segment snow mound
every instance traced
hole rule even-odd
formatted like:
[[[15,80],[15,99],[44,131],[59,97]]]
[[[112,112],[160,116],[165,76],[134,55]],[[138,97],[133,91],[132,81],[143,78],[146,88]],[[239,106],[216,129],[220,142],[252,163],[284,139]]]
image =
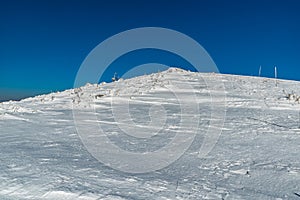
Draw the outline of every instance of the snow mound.
[[[300,95],[300,83],[295,81],[277,80],[264,78],[207,73],[195,73],[176,68],[171,68],[162,72],[104,84],[87,84],[81,87],[17,101],[4,102],[0,103],[0,189],[0,199],[177,199],[297,199],[300,192],[300,163],[299,159],[300,135],[300,103],[290,98],[288,94]],[[74,110],[82,114],[82,123],[86,125],[86,132],[93,137],[90,125],[97,124],[106,134],[111,141],[125,151],[142,153],[156,151],[169,144],[177,134],[191,134],[194,127],[188,126],[197,122],[198,131],[191,145],[182,156],[168,166],[153,172],[138,174],[125,173],[111,168],[95,159],[83,144],[78,134],[74,120]],[[208,127],[217,128],[216,118],[212,111],[212,107],[217,109],[222,107],[223,102],[226,106],[226,114],[222,133],[208,155],[199,159],[199,150],[207,135]],[[154,129],[158,133],[149,137],[135,137],[140,131]],[[180,127],[183,117],[191,119],[185,127]],[[112,104],[122,111],[114,113]],[[223,88],[226,95],[225,103],[221,94]],[[114,156],[108,149],[103,154]],[[188,111],[181,107],[181,103],[187,105]],[[124,114],[127,108],[130,112],[125,118]],[[177,152],[171,151],[169,157]],[[93,115],[94,119],[86,117]]]

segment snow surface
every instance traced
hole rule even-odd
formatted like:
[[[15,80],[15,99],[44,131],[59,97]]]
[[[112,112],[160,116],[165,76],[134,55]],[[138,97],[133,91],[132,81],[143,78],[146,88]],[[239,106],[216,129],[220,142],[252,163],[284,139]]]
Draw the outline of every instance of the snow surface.
[[[107,84],[88,84],[83,87],[22,100],[18,102],[13,101],[0,103],[0,199],[120,199],[247,199],[300,199],[300,105],[296,100],[287,98],[285,93],[294,93],[300,95],[300,82],[279,80],[277,87],[274,79],[205,73],[194,73],[172,68],[163,72]],[[97,121],[86,119],[86,123],[98,123],[104,131],[108,133],[109,138],[125,150],[142,152],[155,150],[161,148],[169,142],[176,133],[182,112],[175,95],[166,89],[170,82],[190,85],[196,90],[197,102],[190,102],[198,105],[201,112],[193,117],[199,119],[199,131],[192,144],[185,154],[167,167],[153,172],[139,174],[127,173],[113,169],[101,163],[91,155],[81,141],[76,129],[73,117],[74,109],[83,113],[96,113]],[[213,119],[210,106],[219,106],[222,99],[211,98],[212,93],[218,93],[218,88],[207,88],[204,80],[221,82],[225,85],[226,99],[226,116],[222,132],[217,143],[209,154],[203,158],[199,158],[198,153],[204,138],[203,134]],[[130,114],[137,127],[130,126],[125,119],[114,120],[111,104],[112,98],[117,105],[123,105],[124,99],[130,99]],[[135,138],[124,134],[120,129],[126,128],[133,130],[145,129],[149,126],[158,131],[164,132],[159,139]],[[156,110],[150,110],[153,105],[163,106],[165,110],[164,115],[155,115]],[[188,96],[191,91],[177,89],[176,94]],[[186,132],[191,131],[186,127]]]

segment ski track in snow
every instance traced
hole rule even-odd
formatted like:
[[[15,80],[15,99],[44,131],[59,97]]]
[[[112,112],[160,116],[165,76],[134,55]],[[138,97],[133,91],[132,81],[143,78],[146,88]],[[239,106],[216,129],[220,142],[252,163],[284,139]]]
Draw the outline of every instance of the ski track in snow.
[[[109,200],[140,199],[227,199],[299,199],[300,189],[300,163],[299,159],[300,141],[300,103],[286,99],[283,90],[300,95],[300,82],[278,80],[278,87],[275,87],[275,79],[204,73],[194,73],[172,68],[167,71],[107,84],[88,84],[83,87],[22,100],[18,102],[13,101],[0,103],[0,199],[84,199],[88,200],[101,199]],[[86,123],[99,123],[110,139],[119,144],[123,149],[141,151],[154,150],[163,147],[176,133],[181,114],[177,97],[168,91],[168,87],[172,81],[178,84],[189,84],[196,90],[176,90],[176,92],[187,96],[194,92],[198,100],[190,104],[198,104],[201,112],[196,118],[200,118],[199,131],[192,145],[182,157],[166,168],[150,173],[134,175],[120,172],[105,166],[91,156],[81,142],[74,125],[72,109],[77,109],[85,113],[95,112],[98,120],[85,119]],[[147,127],[150,121],[149,110],[151,106],[162,106],[166,109],[167,121],[163,129],[167,132],[162,139],[157,142],[130,138],[119,129],[118,125],[126,126],[126,122],[115,122],[111,108],[112,101],[117,106],[129,101],[132,119],[139,128]],[[202,78],[224,82],[226,94],[226,116],[222,134],[212,151],[204,158],[196,157],[211,119],[211,103],[218,106],[218,97],[211,102],[211,92],[218,95],[218,90],[209,90]],[[162,127],[153,127],[158,130]]]

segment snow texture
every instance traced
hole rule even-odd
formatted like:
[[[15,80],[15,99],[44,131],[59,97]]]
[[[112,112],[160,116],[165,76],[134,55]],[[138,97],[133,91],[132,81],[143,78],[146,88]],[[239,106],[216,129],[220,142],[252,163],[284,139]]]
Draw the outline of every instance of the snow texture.
[[[101,199],[109,200],[140,199],[227,199],[300,199],[300,103],[290,98],[288,94],[300,94],[300,82],[278,80],[278,87],[274,79],[216,74],[212,73],[195,73],[173,68],[167,71],[106,84],[88,84],[83,87],[29,98],[16,102],[12,101],[0,103],[0,199],[84,199],[88,200]],[[73,118],[73,108],[84,113],[96,112],[97,122],[86,119],[86,123],[98,123],[112,141],[125,150],[138,152],[153,151],[166,145],[175,134],[182,112],[175,95],[167,91],[166,86],[173,81],[184,84],[189,84],[196,90],[197,102],[191,102],[198,105],[201,112],[195,118],[199,119],[199,131],[192,144],[185,154],[169,166],[151,173],[137,174],[126,173],[112,169],[95,159],[86,149],[77,133]],[[207,88],[204,80],[223,81],[226,93],[226,117],[220,138],[210,153],[204,158],[199,158],[197,154],[204,137],[204,133],[213,117],[210,112],[211,105],[218,105],[218,99],[212,99],[210,94],[218,91]],[[130,98],[130,114],[138,129],[151,125],[158,131],[163,129],[164,133],[147,139],[130,137],[121,131],[120,127],[126,127],[126,123],[115,121],[111,108],[111,99],[117,103]],[[165,110],[165,119],[155,115],[149,116],[153,105],[163,106]],[[187,96],[189,91],[179,90],[175,92]],[[156,123],[150,122],[156,119]]]

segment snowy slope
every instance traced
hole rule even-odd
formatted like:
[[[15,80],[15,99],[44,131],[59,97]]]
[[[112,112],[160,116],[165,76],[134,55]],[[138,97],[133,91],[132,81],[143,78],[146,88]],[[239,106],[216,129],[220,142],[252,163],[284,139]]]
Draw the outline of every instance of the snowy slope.
[[[293,98],[287,99],[286,94],[291,93],[300,94],[300,82],[278,80],[277,88],[273,79],[204,73],[194,73],[172,68],[163,72],[107,84],[88,84],[83,87],[22,100],[18,102],[0,102],[0,199],[204,199],[300,199],[300,118],[300,104]],[[157,150],[168,144],[178,132],[188,134],[194,127],[177,127],[182,116],[192,117],[191,126],[196,122],[199,130],[191,145],[182,156],[168,166],[153,172],[136,174],[113,169],[95,159],[83,144],[78,134],[74,120],[74,111],[84,116],[94,113],[95,119],[85,118],[86,125],[98,124],[113,142],[126,151],[144,152]],[[226,114],[222,132],[214,148],[203,158],[199,156],[199,150],[205,138],[205,134],[214,119],[212,107],[222,108],[222,102],[226,107]],[[207,81],[224,83],[226,101],[219,97],[220,87],[207,88]],[[161,133],[150,138],[134,134],[147,129]],[[130,124],[123,111],[125,102],[129,102],[130,116],[135,125]],[[173,83],[190,86],[193,90],[178,88],[172,92],[167,91]],[[178,96],[183,97],[190,107],[186,107],[187,111],[181,110]],[[129,130],[134,135],[130,136],[123,133],[123,129]],[[190,98],[192,93],[196,98],[195,102]],[[112,109],[112,101],[117,109]],[[109,152],[105,152],[109,158]],[[195,111],[196,106],[200,109]]]

